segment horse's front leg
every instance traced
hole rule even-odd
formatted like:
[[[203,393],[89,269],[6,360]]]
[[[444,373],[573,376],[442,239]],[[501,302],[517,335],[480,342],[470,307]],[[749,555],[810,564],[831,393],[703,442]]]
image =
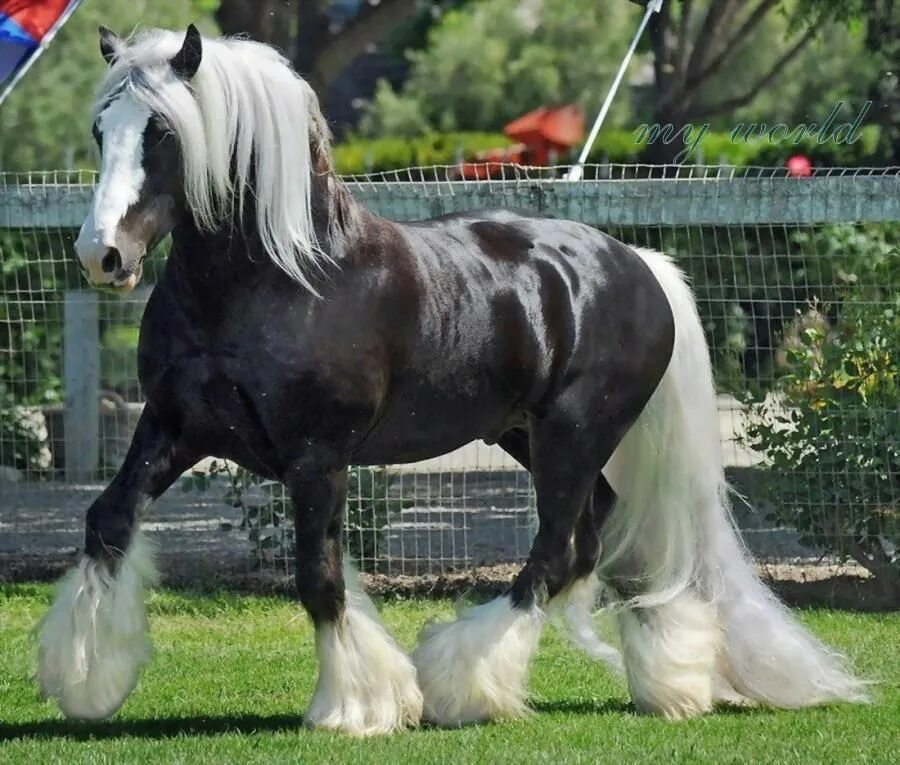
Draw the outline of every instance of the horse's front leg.
[[[150,547],[138,529],[138,511],[144,503],[161,495],[194,460],[185,454],[145,407],[123,465],[106,490],[93,503],[87,511],[84,553],[78,565],[60,581],[53,604],[39,626],[39,658],[37,676],[43,696],[55,698],[68,718],[103,719],[118,710],[137,683],[139,672],[149,657],[150,648],[146,633],[145,590],[156,578]]]
[[[347,485],[347,467],[335,468],[325,456],[311,449],[306,458],[292,469],[287,482],[296,510],[296,581],[301,601],[314,622],[319,671],[315,691],[305,718],[307,725],[338,730],[355,735],[370,735],[387,733],[418,724],[423,702],[412,663],[384,628],[373,605],[358,584],[355,572],[349,567],[342,567],[341,547],[343,514]]]

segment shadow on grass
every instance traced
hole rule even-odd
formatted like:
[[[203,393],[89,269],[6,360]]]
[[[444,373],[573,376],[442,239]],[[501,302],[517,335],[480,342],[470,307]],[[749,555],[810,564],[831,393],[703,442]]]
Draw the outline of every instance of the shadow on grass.
[[[570,700],[534,701],[530,703],[531,709],[538,713],[556,713],[584,715],[635,714],[635,707],[629,702],[617,699],[606,699],[604,700]]]
[[[96,722],[85,722],[70,720],[45,720],[13,724],[0,723],[0,742],[27,739],[67,739],[77,741],[101,740],[131,737],[149,739],[168,739],[183,735],[204,736],[285,732],[297,734],[306,730],[302,715],[250,715],[167,717]],[[583,701],[567,700],[535,701],[530,704],[531,709],[538,714],[557,713],[590,716],[638,714],[632,703],[617,699]],[[727,715],[756,716],[772,714],[774,710],[758,706],[733,706],[725,704],[716,706],[713,715]],[[424,722],[418,731],[443,730],[440,726]]]
[[[46,720],[13,724],[0,724],[0,742],[21,739],[52,739],[63,738],[81,741],[133,737],[152,739],[166,739],[184,735],[214,736],[233,733],[248,734],[263,732],[298,732],[304,730],[303,716],[298,715],[258,715],[167,717],[97,722],[83,722],[71,720]]]
[[[644,717],[653,717],[655,716],[639,712],[631,702],[615,699],[585,701],[561,700],[541,702],[537,700],[529,705],[537,713],[558,713],[578,715],[628,715]],[[750,702],[743,704],[736,704],[725,702],[717,702],[711,711],[706,714],[710,716],[735,716],[756,717],[777,714],[779,710]]]

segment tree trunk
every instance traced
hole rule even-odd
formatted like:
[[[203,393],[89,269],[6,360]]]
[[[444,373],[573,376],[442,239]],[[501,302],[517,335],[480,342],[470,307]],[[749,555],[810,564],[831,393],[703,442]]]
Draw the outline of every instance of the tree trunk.
[[[297,0],[297,36],[293,62],[296,69],[313,88],[321,99],[325,98],[330,82],[320,75],[317,65],[318,60],[327,46],[332,43],[333,35],[329,28],[329,20],[321,0]]]
[[[295,0],[222,0],[214,16],[222,32],[229,35],[244,34],[255,40],[272,44],[288,54],[291,41],[291,30],[294,13]]]
[[[666,3],[660,12],[651,17],[648,27],[648,34],[654,54],[654,87],[656,107],[653,114],[653,125],[667,131],[671,128],[671,134],[674,135],[683,128],[685,123],[681,109],[675,103],[680,85],[681,66],[687,66],[686,58],[682,55],[687,41],[674,39],[672,12],[672,3]],[[662,133],[642,151],[642,161],[652,165],[675,165],[677,155],[685,149],[682,140],[664,140]]]
[[[725,69],[735,52],[741,48],[764,20],[778,5],[778,0],[756,0],[743,4],[737,0],[709,0],[701,17],[692,0],[670,0],[650,21],[649,38],[654,57],[655,101],[656,105],[654,120],[659,127],[670,127],[673,135],[687,125],[693,125],[696,131],[711,118],[734,111],[748,104],[786,68],[812,40],[816,28],[811,27],[783,50],[779,56],[773,56],[771,67],[746,91],[719,103],[704,102],[702,97],[708,83]],[[665,142],[658,138],[643,152],[643,160],[651,164],[671,164],[685,147],[681,139]]]
[[[322,0],[297,0],[298,39],[294,63],[297,69],[323,98],[331,84],[356,58],[384,39],[415,12],[419,0],[368,0],[362,4],[357,15],[339,28],[330,28],[326,13],[327,3]]]

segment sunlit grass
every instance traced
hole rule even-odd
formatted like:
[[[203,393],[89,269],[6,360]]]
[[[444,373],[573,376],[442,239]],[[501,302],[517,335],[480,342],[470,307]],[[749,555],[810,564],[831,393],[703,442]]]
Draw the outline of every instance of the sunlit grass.
[[[819,763],[896,762],[900,733],[900,615],[807,611],[801,617],[819,635],[851,655],[862,674],[881,679],[875,705],[781,712],[760,709],[726,710],[679,725],[634,714],[623,683],[572,649],[555,629],[547,629],[533,667],[530,686],[534,715],[526,720],[454,730],[423,729],[386,738],[355,740],[303,728],[302,713],[312,692],[315,675],[312,626],[297,605],[284,599],[223,595],[210,597],[161,592],[150,597],[150,617],[156,654],[135,692],[114,720],[93,725],[64,721],[52,703],[39,701],[31,679],[33,646],[28,632],[50,602],[50,588],[39,584],[0,587],[0,763],[157,762],[202,763],[358,762],[549,763],[679,763]],[[404,645],[411,646],[418,630],[428,618],[453,611],[447,601],[390,602],[383,611],[386,622]]]

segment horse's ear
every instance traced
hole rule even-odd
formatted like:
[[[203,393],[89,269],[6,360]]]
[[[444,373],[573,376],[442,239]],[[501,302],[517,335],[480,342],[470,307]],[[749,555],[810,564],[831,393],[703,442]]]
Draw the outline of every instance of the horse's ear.
[[[189,24],[184,42],[180,50],[171,60],[172,69],[180,77],[186,80],[193,78],[199,68],[202,57],[202,44],[200,34],[195,25]]]
[[[101,25],[99,28],[100,42],[100,50],[103,57],[108,64],[112,64],[116,58],[117,52],[120,46],[120,39],[116,34],[106,27]]]

